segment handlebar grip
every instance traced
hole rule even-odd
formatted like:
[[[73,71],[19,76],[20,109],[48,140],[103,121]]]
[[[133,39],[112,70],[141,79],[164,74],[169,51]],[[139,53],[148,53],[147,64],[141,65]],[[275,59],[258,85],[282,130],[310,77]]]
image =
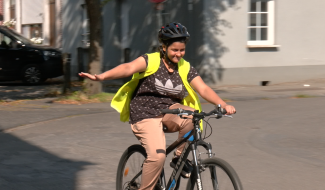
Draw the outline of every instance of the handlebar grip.
[[[226,109],[222,108],[221,107],[221,111],[223,115],[227,114],[227,113]],[[237,112],[233,113],[236,114],[236,113]]]
[[[161,110],[160,110],[162,114],[179,114],[180,112],[180,110],[178,109],[163,109]]]
[[[221,109],[222,114],[227,114],[227,113],[226,109],[222,108]]]

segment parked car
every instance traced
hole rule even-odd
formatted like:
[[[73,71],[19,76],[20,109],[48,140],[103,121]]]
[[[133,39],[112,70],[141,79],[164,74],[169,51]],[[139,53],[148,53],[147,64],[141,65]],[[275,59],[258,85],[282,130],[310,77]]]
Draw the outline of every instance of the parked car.
[[[34,44],[31,41],[15,31],[9,28],[4,26],[0,26],[0,81],[6,81],[21,80],[25,83],[32,84],[38,84],[43,82],[47,79],[57,77],[63,75],[63,66],[62,55],[60,51],[52,47],[48,47]]]

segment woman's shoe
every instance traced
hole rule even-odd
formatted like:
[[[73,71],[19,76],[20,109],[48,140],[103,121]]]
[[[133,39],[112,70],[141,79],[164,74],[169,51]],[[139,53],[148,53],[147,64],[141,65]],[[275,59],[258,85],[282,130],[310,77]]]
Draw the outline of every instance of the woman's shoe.
[[[193,172],[193,167],[191,162],[190,160],[186,160],[185,164],[184,165],[183,169],[181,173],[181,176],[184,178],[189,178],[191,174],[192,170]],[[179,157],[175,156],[170,162],[170,166],[173,168],[175,168],[176,165],[179,159]]]

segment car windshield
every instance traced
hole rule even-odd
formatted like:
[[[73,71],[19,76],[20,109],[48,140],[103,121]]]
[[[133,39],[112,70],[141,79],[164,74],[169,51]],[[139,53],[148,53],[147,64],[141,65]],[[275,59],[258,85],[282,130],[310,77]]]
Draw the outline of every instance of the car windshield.
[[[16,38],[18,40],[25,44],[32,44],[32,42],[27,38],[18,33],[13,30],[9,30],[10,34]]]

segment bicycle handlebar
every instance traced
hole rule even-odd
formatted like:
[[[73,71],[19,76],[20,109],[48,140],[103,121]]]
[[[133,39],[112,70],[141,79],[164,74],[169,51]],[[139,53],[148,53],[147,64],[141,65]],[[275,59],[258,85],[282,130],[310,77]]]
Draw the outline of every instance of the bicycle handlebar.
[[[203,112],[203,111],[199,113],[188,110],[184,110],[180,108],[174,109],[162,109],[161,112],[163,114],[170,114],[187,115],[194,115],[192,116],[202,118],[213,115],[218,115],[216,116],[221,117],[227,113],[228,112],[224,109],[220,107],[218,107],[208,113]]]
[[[163,109],[162,108],[161,113],[166,114],[177,114],[184,113],[182,112],[186,110],[184,110],[179,108],[177,109]]]

